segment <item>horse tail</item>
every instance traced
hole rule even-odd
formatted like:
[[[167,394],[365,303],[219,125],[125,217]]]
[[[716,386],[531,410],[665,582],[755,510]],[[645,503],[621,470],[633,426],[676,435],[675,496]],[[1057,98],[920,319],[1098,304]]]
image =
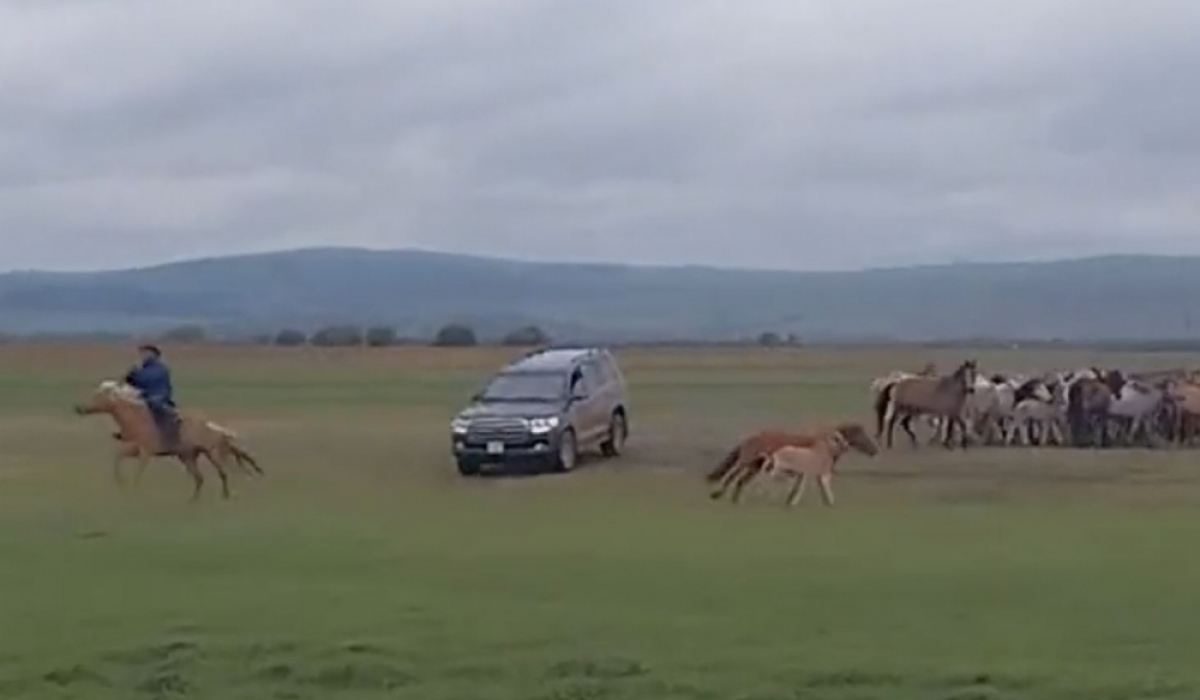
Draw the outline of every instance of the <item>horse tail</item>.
[[[732,449],[714,468],[705,475],[706,481],[712,483],[721,480],[737,464],[741,449],[740,443]]]
[[[874,409],[877,427],[876,434],[876,438],[882,435],[884,427],[884,423],[888,408],[891,401],[896,383],[892,382],[883,387],[877,394],[874,401]]]
[[[239,446],[231,442],[228,446],[230,452],[234,457],[237,463],[245,469],[247,465],[255,472],[262,476],[266,474],[251,454]]]
[[[237,444],[238,435],[233,431],[212,421],[205,422],[207,428],[221,436],[221,450],[234,458],[238,465],[248,473],[256,472],[261,475],[265,474],[264,470],[259,466],[255,458],[246,450]]]

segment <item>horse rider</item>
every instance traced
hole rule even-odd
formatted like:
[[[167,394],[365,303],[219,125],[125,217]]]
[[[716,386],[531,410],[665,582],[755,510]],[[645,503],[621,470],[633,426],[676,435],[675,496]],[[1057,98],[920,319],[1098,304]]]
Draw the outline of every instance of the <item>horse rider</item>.
[[[173,397],[173,390],[169,368],[163,361],[161,351],[155,344],[147,343],[139,346],[140,363],[131,368],[124,378],[125,382],[139,390],[150,411],[163,439],[163,448],[169,451],[177,448],[180,438],[179,420]]]

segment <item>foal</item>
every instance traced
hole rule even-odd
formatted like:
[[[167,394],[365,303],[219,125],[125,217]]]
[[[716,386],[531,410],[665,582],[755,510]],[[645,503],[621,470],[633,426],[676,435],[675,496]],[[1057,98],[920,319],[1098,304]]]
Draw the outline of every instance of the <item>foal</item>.
[[[830,430],[809,446],[783,445],[767,456],[762,468],[762,474],[767,477],[787,476],[795,480],[787,501],[789,507],[797,505],[801,499],[809,476],[816,476],[826,506],[834,506],[832,478],[837,460],[853,447],[851,443],[839,430]],[[869,449],[857,448],[868,454],[873,454]]]

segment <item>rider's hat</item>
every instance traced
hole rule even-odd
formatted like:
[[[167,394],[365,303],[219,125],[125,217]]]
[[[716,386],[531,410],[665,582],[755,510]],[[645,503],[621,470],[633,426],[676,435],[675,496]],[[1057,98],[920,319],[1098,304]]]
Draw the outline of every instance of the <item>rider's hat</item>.
[[[138,351],[144,351],[152,353],[155,355],[161,355],[161,351],[158,346],[152,343],[143,343],[138,346]]]

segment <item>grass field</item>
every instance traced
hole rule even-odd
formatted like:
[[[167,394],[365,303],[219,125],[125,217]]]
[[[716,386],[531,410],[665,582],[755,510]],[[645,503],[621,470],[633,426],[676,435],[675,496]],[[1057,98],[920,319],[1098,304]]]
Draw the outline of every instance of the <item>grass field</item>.
[[[838,508],[821,509],[815,492],[791,513],[761,497],[737,507],[709,501],[700,476],[744,430],[842,416],[868,417],[867,382],[890,369],[954,365],[958,353],[638,350],[622,353],[634,400],[629,454],[617,461],[590,463],[571,476],[460,480],[449,461],[447,425],[462,399],[509,354],[504,351],[172,349],[179,401],[239,430],[269,473],[263,480],[236,479],[234,499],[223,503],[211,478],[201,504],[186,505],[190,486],[178,464],[156,461],[139,489],[118,490],[109,476],[107,418],[76,418],[70,405],[132,361],[126,348],[0,346],[0,698],[323,698],[395,695],[417,698],[1191,698],[1200,692],[1200,451],[897,450],[872,460],[854,456],[837,482]],[[1093,361],[1129,368],[1197,364],[1195,357],[977,354],[983,369],[1066,368]]]

